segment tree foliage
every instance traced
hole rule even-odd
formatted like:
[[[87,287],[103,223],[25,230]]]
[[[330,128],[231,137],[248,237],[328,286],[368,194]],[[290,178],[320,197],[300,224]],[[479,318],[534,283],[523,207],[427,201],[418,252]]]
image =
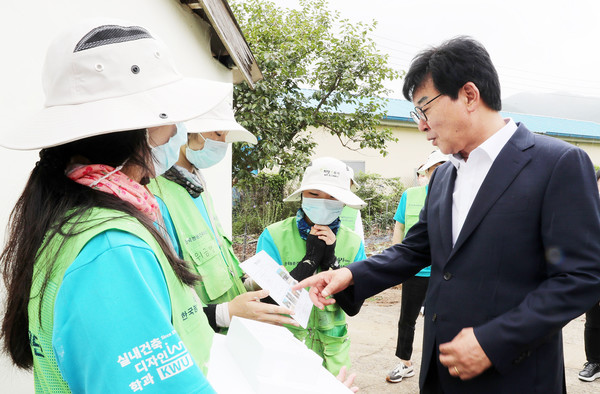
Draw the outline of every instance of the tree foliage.
[[[271,173],[261,172],[254,177],[241,179],[236,185],[235,203],[233,209],[233,226],[232,230],[234,235],[246,234],[260,234],[268,225],[294,215],[299,207],[299,204],[289,203],[283,203],[287,181],[280,175]]]
[[[386,142],[395,140],[390,130],[378,127],[384,114],[385,99],[378,98],[388,93],[382,82],[400,77],[399,73],[387,66],[387,55],[380,54],[369,34],[376,28],[376,21],[368,24],[341,19],[339,13],[329,10],[327,0],[299,0],[299,9],[278,8],[274,3],[261,0],[231,0],[231,7],[264,76],[252,90],[245,82],[236,86],[234,92],[234,107],[237,121],[258,137],[259,142],[256,146],[234,145],[233,164],[234,176],[238,179],[248,178],[252,171],[276,168],[284,179],[294,178],[302,172],[315,146],[313,138],[306,130],[310,127],[323,128],[338,137],[341,144],[351,149],[374,148],[387,155]]]
[[[393,218],[402,194],[405,188],[400,178],[385,178],[378,174],[367,174],[360,172],[355,178],[360,187],[356,193],[367,205],[361,212],[364,228],[366,233],[384,232],[394,228],[394,224]]]

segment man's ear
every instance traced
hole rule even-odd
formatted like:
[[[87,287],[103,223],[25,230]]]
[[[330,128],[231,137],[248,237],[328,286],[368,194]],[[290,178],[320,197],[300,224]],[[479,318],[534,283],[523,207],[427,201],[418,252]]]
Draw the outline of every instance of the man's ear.
[[[476,85],[472,82],[467,82],[461,89],[464,96],[465,101],[468,111],[474,111],[479,106],[480,102],[480,94],[479,90]]]

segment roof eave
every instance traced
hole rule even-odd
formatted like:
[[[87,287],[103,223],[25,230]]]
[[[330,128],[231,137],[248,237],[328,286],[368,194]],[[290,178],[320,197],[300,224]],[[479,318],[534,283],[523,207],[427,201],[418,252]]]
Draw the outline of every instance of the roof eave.
[[[222,44],[233,61],[235,65],[225,65],[234,71],[234,83],[239,83],[245,80],[251,88],[254,88],[256,82],[264,77],[262,74],[239,25],[226,0],[180,0],[180,2],[187,5],[195,13],[208,22],[217,34]]]

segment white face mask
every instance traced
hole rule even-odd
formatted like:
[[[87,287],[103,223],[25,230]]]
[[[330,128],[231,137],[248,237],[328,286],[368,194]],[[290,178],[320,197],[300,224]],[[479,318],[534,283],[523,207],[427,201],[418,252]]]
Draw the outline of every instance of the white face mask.
[[[177,130],[175,135],[170,138],[165,144],[157,146],[152,146],[152,155],[156,178],[164,173],[176,163],[179,157],[179,153],[181,146],[185,144],[187,139],[187,131],[183,123],[178,123],[176,126]]]
[[[321,225],[329,225],[338,218],[344,208],[345,204],[338,200],[325,199],[319,198],[310,198],[302,197],[302,208],[305,214],[313,223]]]
[[[205,140],[204,147],[200,150],[193,150],[186,146],[186,157],[196,168],[201,169],[208,168],[220,162],[224,158],[227,151],[228,144],[225,142],[218,141],[211,139],[207,139],[200,133],[199,135]]]

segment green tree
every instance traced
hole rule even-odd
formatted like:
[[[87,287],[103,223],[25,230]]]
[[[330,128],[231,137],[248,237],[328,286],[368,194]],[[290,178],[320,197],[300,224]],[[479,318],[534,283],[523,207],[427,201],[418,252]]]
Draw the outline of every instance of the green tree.
[[[356,176],[356,180],[360,187],[356,194],[367,203],[367,206],[361,210],[365,233],[369,234],[391,230],[394,226],[394,222],[393,218],[402,194],[405,189],[400,178],[385,178],[378,174],[366,174],[361,172]]]
[[[231,1],[231,7],[247,39],[264,77],[252,90],[245,82],[236,86],[234,92],[234,108],[238,122],[256,135],[260,142],[255,146],[234,144],[233,163],[234,178],[247,179],[252,171],[277,168],[284,179],[291,179],[302,173],[315,146],[312,136],[304,131],[309,127],[321,127],[338,137],[341,144],[352,149],[374,148],[386,155],[386,141],[396,141],[389,129],[378,127],[383,116],[386,101],[380,97],[388,93],[382,82],[398,78],[401,74],[387,66],[387,55],[380,54],[369,35],[376,27],[375,21],[369,24],[341,19],[339,13],[331,11],[326,0],[299,0],[299,9],[278,8],[274,3],[262,0]]]

